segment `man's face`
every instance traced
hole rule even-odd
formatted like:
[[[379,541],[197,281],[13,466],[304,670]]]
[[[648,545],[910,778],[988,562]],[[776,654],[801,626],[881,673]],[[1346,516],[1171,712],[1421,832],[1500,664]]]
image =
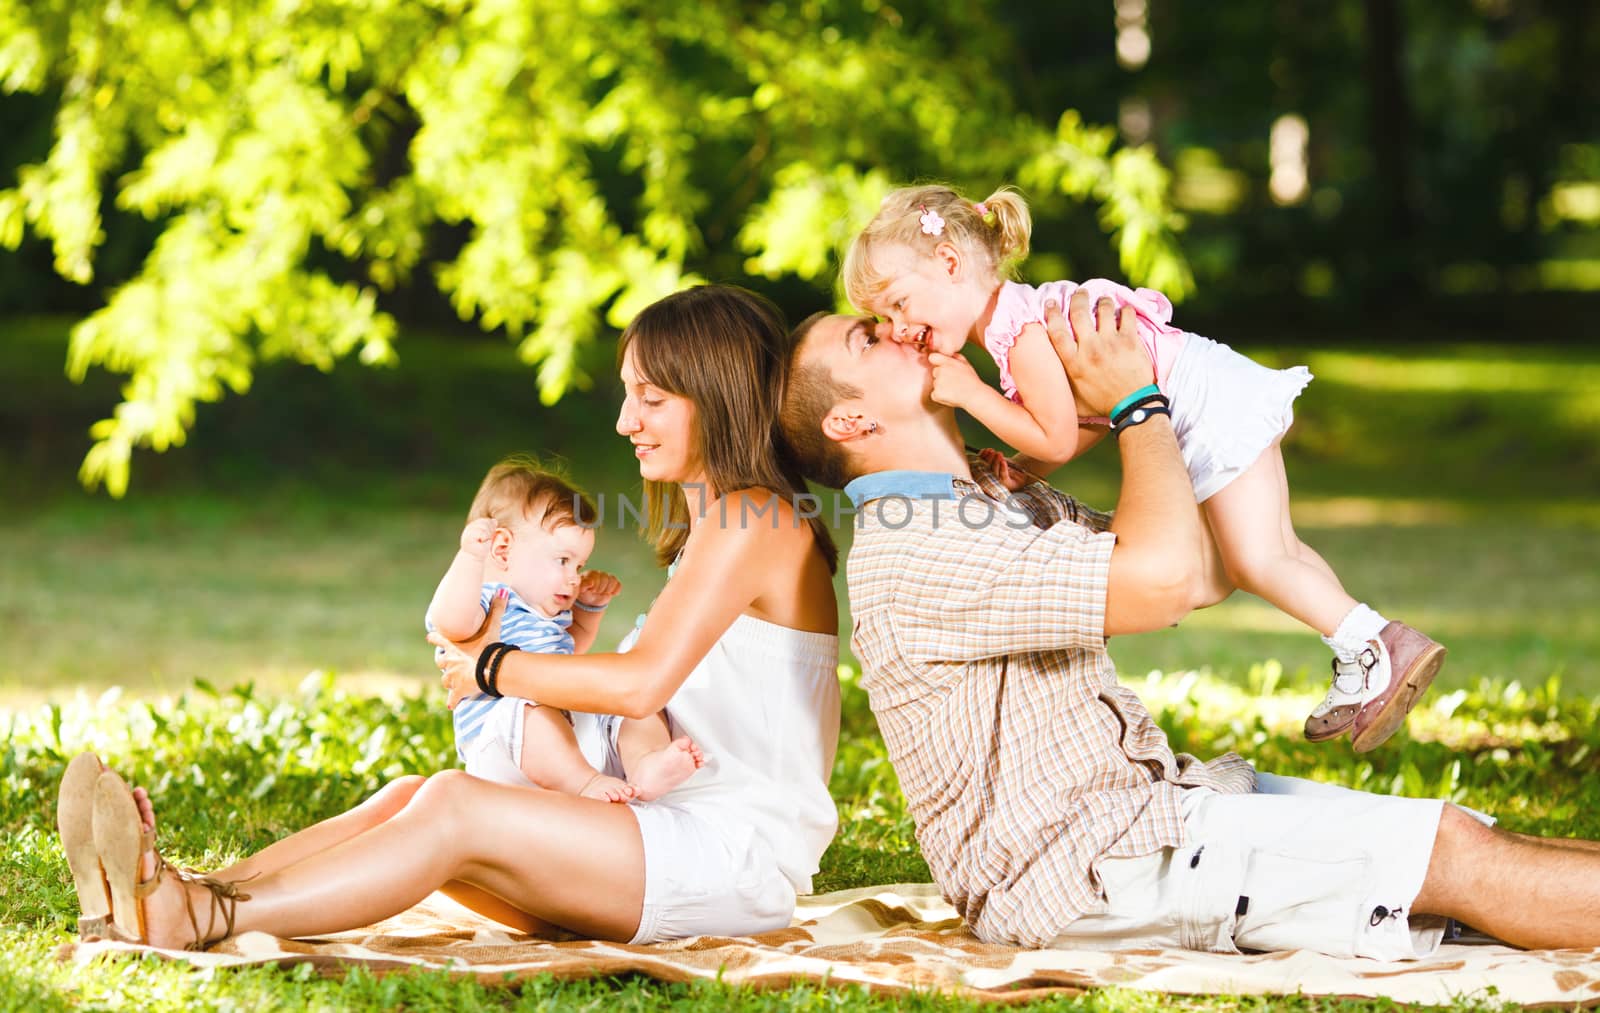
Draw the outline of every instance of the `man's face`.
[[[835,381],[861,389],[864,395],[851,406],[883,424],[908,415],[925,415],[931,404],[931,373],[926,353],[914,345],[889,340],[889,324],[877,322],[869,317],[832,316],[818,322],[808,336],[805,352],[807,357],[828,367]]]

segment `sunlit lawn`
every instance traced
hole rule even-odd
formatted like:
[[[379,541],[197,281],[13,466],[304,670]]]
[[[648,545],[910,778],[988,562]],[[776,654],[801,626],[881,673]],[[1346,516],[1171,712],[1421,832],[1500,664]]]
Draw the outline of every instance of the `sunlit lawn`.
[[[18,324],[0,348],[0,615],[0,725],[6,736],[0,818],[14,833],[0,888],[0,1008],[343,1006],[657,1005],[816,1008],[842,999],[803,988],[765,997],[637,982],[530,986],[517,995],[433,975],[312,981],[272,971],[204,978],[171,968],[117,963],[76,970],[49,958],[72,924],[71,888],[49,829],[54,785],[64,758],[90,745],[160,791],[172,856],[201,865],[219,862],[350,803],[389,776],[448,763],[448,726],[420,630],[422,609],[453,550],[465,506],[483,468],[508,450],[562,450],[577,480],[601,496],[638,495],[627,449],[611,432],[614,400],[603,357],[590,363],[597,389],[545,410],[534,399],[530,374],[499,345],[408,338],[399,372],[268,370],[250,397],[203,410],[191,447],[136,460],[132,494],[121,504],[81,494],[71,481],[87,424],[109,407],[113,385],[71,389],[59,375],[59,323]],[[1288,458],[1299,526],[1362,598],[1433,633],[1452,649],[1445,673],[1407,737],[1359,761],[1342,746],[1307,746],[1295,732],[1325,675],[1322,644],[1260,601],[1240,596],[1167,632],[1113,642],[1113,655],[1180,746],[1204,754],[1238,748],[1270,768],[1384,790],[1443,795],[1496,811],[1518,830],[1600,836],[1595,697],[1600,693],[1600,408],[1582,392],[1600,390],[1600,355],[1569,349],[1432,347],[1423,352],[1318,349],[1282,358],[1308,362],[1319,377],[1300,403]],[[843,826],[818,878],[818,890],[927,877],[862,693],[850,681],[834,789]],[[605,637],[616,637],[659,586],[660,575],[633,534],[608,522],[593,563],[620,572],[627,586]],[[1057,478],[1090,502],[1109,506],[1115,493],[1115,452],[1105,447]],[[1066,1004],[1082,1008],[1280,1008],[1283,1001],[1171,1000],[1108,992]]]

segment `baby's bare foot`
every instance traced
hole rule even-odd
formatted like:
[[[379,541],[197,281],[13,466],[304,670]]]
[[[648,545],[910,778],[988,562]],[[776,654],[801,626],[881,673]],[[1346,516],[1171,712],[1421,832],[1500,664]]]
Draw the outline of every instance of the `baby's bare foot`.
[[[580,797],[588,798],[615,803],[625,803],[635,798],[637,794],[634,786],[623,780],[606,775],[596,775],[579,792]]]
[[[628,773],[630,782],[637,790],[640,801],[648,801],[658,798],[685,781],[704,764],[704,757],[699,747],[686,737],[679,737],[660,749],[645,754],[638,759]]]

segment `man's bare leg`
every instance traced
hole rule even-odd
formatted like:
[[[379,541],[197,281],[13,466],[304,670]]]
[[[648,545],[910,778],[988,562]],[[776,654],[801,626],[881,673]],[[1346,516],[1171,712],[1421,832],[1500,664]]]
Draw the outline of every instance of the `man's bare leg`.
[[[659,797],[689,778],[705,761],[700,749],[687,737],[672,739],[665,713],[659,712],[645,719],[623,719],[618,730],[617,746],[629,783],[637,789],[639,800],[648,801]]]
[[[1489,827],[1449,804],[1444,809],[1424,885],[1413,904],[1414,912],[1448,916],[1504,941],[1524,948],[1600,947],[1600,846],[1590,842],[1536,838]]]

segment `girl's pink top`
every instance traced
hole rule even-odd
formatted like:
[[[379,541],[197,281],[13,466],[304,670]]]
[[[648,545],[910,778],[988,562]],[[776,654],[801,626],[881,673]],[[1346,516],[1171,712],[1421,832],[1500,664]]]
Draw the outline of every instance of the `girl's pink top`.
[[[1047,282],[1036,287],[1008,281],[1002,285],[994,312],[983,337],[985,347],[998,363],[1002,390],[1015,403],[1022,404],[1009,364],[1010,351],[1026,324],[1044,322],[1044,302],[1054,299],[1065,313],[1070,296],[1080,287],[1087,291],[1093,302],[1108,296],[1120,307],[1132,307],[1137,314],[1140,339],[1153,364],[1153,375],[1158,386],[1164,386],[1173,363],[1185,340],[1185,332],[1171,326],[1172,304],[1161,292],[1149,288],[1132,289],[1107,279],[1095,278],[1079,283],[1068,281]]]

